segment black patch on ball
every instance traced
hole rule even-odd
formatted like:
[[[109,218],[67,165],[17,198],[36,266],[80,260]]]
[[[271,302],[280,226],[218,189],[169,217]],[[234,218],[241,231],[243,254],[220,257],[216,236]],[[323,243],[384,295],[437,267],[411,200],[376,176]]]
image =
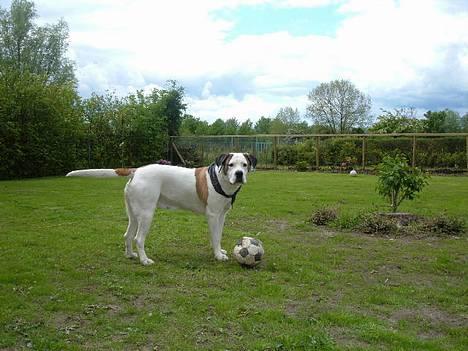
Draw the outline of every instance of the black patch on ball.
[[[242,239],[239,239],[236,244],[236,245],[241,246],[242,246]]]
[[[258,253],[254,256],[255,260],[256,261],[260,261],[262,257],[262,255],[260,252]]]
[[[250,241],[252,245],[256,246],[260,246],[260,244],[258,240],[256,239],[251,239]]]
[[[247,248],[242,248],[239,252],[240,255],[245,258],[247,256],[248,256],[249,253]]]

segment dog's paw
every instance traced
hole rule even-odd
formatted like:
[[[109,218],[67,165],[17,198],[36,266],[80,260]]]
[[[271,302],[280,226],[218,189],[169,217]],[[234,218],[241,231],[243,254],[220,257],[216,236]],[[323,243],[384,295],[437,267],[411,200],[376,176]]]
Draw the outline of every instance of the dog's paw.
[[[148,258],[140,260],[141,263],[146,266],[154,264],[154,261],[151,259]]]
[[[136,253],[132,252],[130,253],[126,253],[125,256],[126,257],[130,259],[133,259],[138,257],[138,255]]]
[[[215,255],[216,260],[221,261],[226,261],[228,260],[228,256],[224,253],[222,252],[220,252],[216,254]]]

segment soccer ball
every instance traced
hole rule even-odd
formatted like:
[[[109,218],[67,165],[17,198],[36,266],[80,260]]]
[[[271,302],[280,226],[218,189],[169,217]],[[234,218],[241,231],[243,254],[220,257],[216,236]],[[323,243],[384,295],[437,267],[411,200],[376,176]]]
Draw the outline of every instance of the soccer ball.
[[[262,259],[264,254],[264,250],[261,241],[257,239],[249,237],[244,237],[239,239],[233,250],[233,254],[239,264],[250,267],[254,267],[260,263]]]
[[[357,176],[357,174],[356,170],[352,169],[349,174],[352,176]]]

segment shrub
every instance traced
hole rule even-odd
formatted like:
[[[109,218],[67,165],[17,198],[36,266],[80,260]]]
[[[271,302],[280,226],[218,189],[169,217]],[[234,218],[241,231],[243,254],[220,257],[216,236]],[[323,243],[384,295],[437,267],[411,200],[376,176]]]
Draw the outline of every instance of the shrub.
[[[386,235],[394,233],[398,230],[397,225],[391,220],[387,218],[376,213],[368,213],[370,214],[363,215],[357,228],[362,232],[367,234],[371,234]]]
[[[321,226],[326,225],[332,221],[336,220],[338,216],[338,212],[336,208],[324,207],[326,208],[320,208],[316,210],[315,211],[312,215],[311,219],[310,220],[313,224]]]
[[[348,162],[351,166],[356,164],[358,159],[360,159],[361,155],[361,140],[354,138],[351,139],[347,138],[329,138],[322,141],[320,148],[321,152],[320,153],[324,163],[331,165],[340,165],[344,162]]]
[[[277,161],[279,165],[292,165],[296,164],[298,155],[296,154],[298,153],[296,145],[278,145],[277,150]]]
[[[421,227],[424,231],[439,235],[452,235],[457,236],[461,235],[465,233],[465,223],[463,219],[461,219],[444,215],[440,215],[435,217],[426,219]]]
[[[378,167],[379,176],[377,189],[380,195],[389,200],[393,211],[396,212],[402,201],[406,199],[412,200],[423,188],[427,183],[427,175],[417,168],[411,169],[404,157],[400,155],[393,156],[385,156],[382,163]]]
[[[308,170],[308,163],[305,161],[298,161],[296,164],[296,170],[300,172],[304,172]]]

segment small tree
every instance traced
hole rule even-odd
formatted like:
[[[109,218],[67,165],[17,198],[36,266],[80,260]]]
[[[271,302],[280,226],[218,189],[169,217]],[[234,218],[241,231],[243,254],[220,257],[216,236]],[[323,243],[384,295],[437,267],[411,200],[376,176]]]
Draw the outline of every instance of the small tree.
[[[408,164],[404,156],[400,155],[393,156],[385,156],[382,162],[378,167],[379,175],[377,189],[379,194],[390,201],[393,212],[396,212],[402,201],[406,199],[413,200],[416,196],[423,188],[427,183],[427,175],[417,168],[412,169]]]

